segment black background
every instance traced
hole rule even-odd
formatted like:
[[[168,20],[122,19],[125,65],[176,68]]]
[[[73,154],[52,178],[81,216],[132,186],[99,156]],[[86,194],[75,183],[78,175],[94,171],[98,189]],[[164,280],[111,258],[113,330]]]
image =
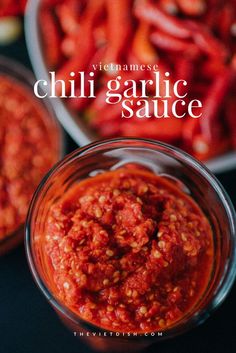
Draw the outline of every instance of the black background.
[[[10,253],[0,258],[0,353],[73,353],[84,352],[88,353],[92,351],[72,335],[61,323],[54,312],[36,286],[31,276],[26,260],[23,245]],[[203,325],[180,337],[161,343],[155,344],[148,349],[148,352],[171,353],[227,353],[236,352],[236,284],[225,302]],[[12,45],[5,47],[0,47],[0,54],[14,58],[30,67],[30,64],[23,38]],[[223,174],[217,176],[229,194],[235,206],[236,204],[236,170]],[[67,152],[71,151],[77,147],[71,139],[67,135]]]

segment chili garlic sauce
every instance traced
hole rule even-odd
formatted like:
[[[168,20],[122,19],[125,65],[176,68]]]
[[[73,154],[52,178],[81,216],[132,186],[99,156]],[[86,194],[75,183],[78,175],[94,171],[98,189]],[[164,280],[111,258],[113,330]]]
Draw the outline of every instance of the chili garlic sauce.
[[[193,199],[167,180],[148,171],[122,168],[115,171],[106,172],[78,183],[66,194],[60,202],[52,207],[47,222],[45,235],[42,239],[42,246],[46,256],[45,266],[50,273],[56,297],[80,317],[100,327],[114,331],[131,332],[143,332],[166,329],[189,312],[201,297],[209,281],[213,260],[213,244],[211,227],[206,217]]]

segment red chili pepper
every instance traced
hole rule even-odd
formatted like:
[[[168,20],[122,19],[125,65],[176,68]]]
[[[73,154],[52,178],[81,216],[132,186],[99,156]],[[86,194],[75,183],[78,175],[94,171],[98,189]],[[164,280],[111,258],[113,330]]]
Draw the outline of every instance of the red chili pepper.
[[[134,8],[135,14],[137,18],[147,22],[165,32],[178,38],[191,38],[191,30],[186,26],[185,22],[174,17],[162,11],[158,6],[153,4],[149,1],[142,0],[138,0]]]
[[[233,71],[230,69],[226,69],[220,76],[216,77],[211,86],[208,94],[203,102],[202,116],[199,119],[200,126],[202,134],[204,135],[209,142],[213,140],[214,136],[213,135],[213,127],[216,118],[219,114],[223,103],[225,99],[229,89],[232,82],[232,79],[234,75]]]
[[[232,40],[232,35],[231,31],[233,23],[235,23],[236,21],[236,1],[234,5],[231,3],[225,3],[220,13],[219,20],[219,26],[218,28],[220,36],[223,40],[226,43],[230,43],[231,38]]]
[[[176,0],[159,0],[159,2],[158,2],[161,9],[165,11],[167,13],[171,15],[176,15],[178,12],[178,8],[176,2]]]
[[[53,15],[50,10],[46,8],[42,8],[40,13],[40,17],[39,17],[42,34],[43,41],[44,47],[44,51],[46,59],[47,64],[49,68],[54,68],[58,66],[60,62],[60,57],[61,53],[60,48],[60,43],[61,41],[60,36],[57,25],[53,16]]]
[[[66,84],[66,91],[68,91],[69,87],[68,79],[70,78],[70,72],[85,71],[91,59],[94,54],[96,49],[95,47],[95,43],[93,35],[93,25],[102,11],[102,5],[104,2],[104,0],[96,1],[96,3],[90,0],[85,11],[87,12],[83,16],[83,20],[81,24],[80,28],[78,32],[78,40],[80,43],[80,48],[79,52],[76,52],[74,56],[67,62],[63,65],[57,73],[57,79],[65,80]]]
[[[61,80],[65,81],[66,85],[66,91],[67,93],[70,87],[68,80],[71,79],[70,74],[71,72],[86,71],[88,64],[88,60],[92,59],[91,58],[94,53],[95,49],[94,43],[92,39],[92,34],[87,34],[86,40],[84,40],[81,44],[79,53],[77,53],[70,59],[58,70],[57,75],[57,80]],[[81,32],[81,38],[85,37],[84,36]]]
[[[231,66],[234,71],[236,71],[236,50],[235,53],[232,58],[231,62]]]
[[[95,0],[97,1],[91,0],[87,0],[85,9],[83,14],[81,18],[82,19],[82,23],[87,22],[85,23],[90,23],[91,27],[95,27],[95,26],[100,18],[100,17],[105,9],[105,1],[107,0]]]
[[[85,94],[88,95],[89,93],[89,84],[88,80],[94,79],[94,83],[95,82],[100,73],[99,70],[93,70],[93,69],[92,65],[97,63],[101,61],[104,55],[105,51],[105,47],[103,47],[97,50],[97,51],[92,58],[90,63],[88,65],[87,72],[85,72],[85,88],[84,86]],[[69,103],[72,108],[78,111],[80,111],[89,105],[89,104],[93,98],[71,98],[70,100],[69,98]],[[78,89],[74,92],[76,96],[80,96],[82,90]],[[89,74],[91,72],[95,73],[93,77],[92,78]]]
[[[222,42],[217,39],[217,38],[213,36],[209,29],[192,21],[188,21],[189,29],[193,30],[192,31],[192,37],[196,45],[205,53],[210,56],[218,58],[218,60],[222,60],[225,61],[229,55],[228,51]]]
[[[71,61],[70,65],[68,64],[72,71],[76,71],[80,66],[82,71],[86,61],[86,55],[88,55],[87,59],[88,63],[91,56],[95,51],[95,39],[93,33],[94,27],[96,23],[104,8],[105,0],[98,0],[95,2],[91,0],[86,2],[86,7],[80,18],[80,22],[78,28],[73,27],[73,33],[70,33],[69,37],[66,38],[66,42],[63,43],[62,49],[69,57],[71,56],[75,57],[70,59]],[[79,52],[76,53],[76,48],[78,47],[78,43],[81,43]],[[68,76],[69,73],[65,65],[65,74]],[[75,68],[72,67],[73,63],[75,64]],[[63,17],[63,10],[62,12],[62,19]],[[73,16],[73,10],[71,16]]]
[[[68,35],[63,38],[61,44],[61,50],[65,57],[68,58],[72,57],[75,54],[77,46],[77,35],[73,34]]]
[[[226,137],[221,136],[220,138],[216,139],[210,143],[209,142],[206,138],[206,137],[200,134],[194,137],[192,143],[192,148],[193,148],[191,152],[194,156],[196,158],[202,161],[204,161],[208,160],[225,152],[229,149],[230,145],[229,139]]]
[[[74,34],[74,32],[67,35],[66,35],[62,41],[61,46],[62,51],[65,56],[69,58],[70,57],[74,55],[78,46],[78,42],[80,41],[79,32],[79,27],[78,29]],[[93,28],[93,35],[96,48],[99,48],[107,44],[107,34],[106,27],[105,23],[100,23],[97,27]]]
[[[121,104],[122,103],[118,103],[113,105],[106,103],[107,94],[108,90],[107,85],[108,81],[113,78],[107,75],[103,79],[102,83],[103,83],[102,87],[96,95],[96,99],[91,102],[89,109],[89,113],[88,113],[91,117],[90,121],[92,122],[92,125],[98,129],[103,120],[105,122],[114,118],[120,118],[122,109]],[[124,86],[124,82],[128,80],[139,80],[145,78],[145,72],[139,71],[134,72],[122,72],[121,75],[122,78],[120,82],[120,88],[115,92],[119,94],[123,94],[124,90],[130,86]],[[115,76],[119,75],[117,72]]]
[[[116,121],[120,122],[122,111],[122,100],[120,103],[114,104],[106,104],[106,106],[102,109],[96,112],[94,110],[94,114],[96,114],[96,118],[91,120],[91,125],[99,131],[101,130],[102,126],[108,124],[106,123],[111,123]]]
[[[96,95],[96,99],[92,100],[89,107],[88,111],[88,115],[92,116],[91,117],[91,121],[92,121],[94,117],[96,120],[96,115],[98,111],[102,110],[107,105],[106,101],[107,91],[107,87],[102,86],[97,92]]]
[[[211,80],[216,76],[217,76],[221,75],[222,71],[223,73],[225,69],[225,64],[221,61],[220,61],[216,58],[212,58],[212,60],[207,60],[201,64],[201,75],[206,79]]]
[[[206,0],[176,0],[177,3],[180,8],[185,15],[194,16],[199,16],[203,14],[206,11],[207,7]]]
[[[192,56],[192,57],[196,56],[199,52],[199,50],[196,45],[190,42],[183,39],[176,38],[171,35],[158,31],[154,31],[156,32],[151,33],[150,38],[151,42],[160,48],[168,51],[181,52],[182,52],[184,56]]]
[[[213,31],[217,30],[219,26],[219,14],[221,10],[222,1],[220,0],[207,0],[207,10],[206,12],[202,17],[200,22],[209,28]]]
[[[149,40],[150,29],[150,25],[149,24],[145,22],[141,22],[135,33],[132,48],[133,52],[141,63],[148,64],[152,64],[156,62],[157,62],[158,56],[156,50],[152,44]]]
[[[181,85],[178,90],[179,94],[183,95],[187,92],[191,91],[194,74],[194,68],[195,62],[189,59],[187,59],[183,57],[176,62],[175,77],[176,80],[184,80],[187,82],[187,86]],[[182,106],[183,105],[178,105],[177,114],[181,115],[186,111],[186,107]],[[190,98],[188,96],[184,99],[186,103],[187,105],[188,103]]]
[[[109,63],[120,63],[122,60],[126,50],[127,50],[128,44],[132,30],[131,13],[131,0],[124,0],[114,1],[106,0],[106,7],[108,15],[107,23],[108,39],[108,43],[107,52],[106,56],[105,61]]]
[[[115,104],[106,104],[103,108],[96,112],[96,119],[93,120],[92,123],[93,126],[100,131],[101,128],[103,124],[107,124],[109,122],[116,121],[121,122],[122,118],[122,109],[123,111],[122,103],[124,99],[122,99],[119,103]],[[135,111],[137,108],[136,102],[141,98],[133,98],[132,101],[133,101],[133,105],[132,109]],[[137,96],[141,96],[141,91],[137,90]],[[121,89],[120,92],[122,91]]]
[[[220,120],[219,115],[223,101],[224,101],[228,90],[232,82],[232,70],[225,69],[225,72],[215,79],[203,104],[202,116],[198,119],[190,119],[183,125],[183,136],[186,146],[191,146],[192,152],[198,159],[205,160],[210,158],[226,150],[229,145],[229,139],[225,140],[223,126]]]
[[[67,3],[63,3],[57,6],[56,9],[56,13],[61,26],[63,31],[67,34],[72,34],[78,31],[79,27],[80,11],[80,9],[78,1],[73,0],[69,0]]]
[[[157,63],[158,67],[158,71],[160,75],[160,86],[159,88],[160,92],[160,96],[165,96],[165,85],[163,79],[164,81],[165,76],[164,76],[166,72],[168,72],[170,73],[170,77],[168,78],[170,81],[170,91],[172,90],[173,85],[171,75],[172,77],[172,72],[171,68],[167,63],[162,60],[159,60]],[[156,77],[155,76],[155,71],[151,70],[152,71],[147,71],[147,75],[149,79],[153,80],[155,82]],[[151,89],[151,93],[155,94],[155,90],[156,92],[154,85],[153,86]],[[170,92],[170,96],[171,94],[172,96],[172,92]]]
[[[197,82],[193,81],[193,83],[190,92],[192,97],[202,100],[202,98],[203,98],[208,94],[209,82],[205,82],[201,79],[202,80]],[[195,74],[193,80],[194,80],[195,80],[196,76]],[[211,78],[212,80],[212,77]]]
[[[192,144],[193,140],[197,133],[200,133],[200,130],[199,119],[193,119],[189,117],[185,120],[183,126],[182,134],[183,142],[185,149],[189,150],[192,146]]]
[[[96,45],[96,47],[100,47],[107,44],[108,38],[107,31],[107,27],[105,22],[102,22],[102,23],[95,27],[94,30],[94,37]]]
[[[186,80],[188,86],[187,90],[190,90],[194,74],[194,67],[196,64],[197,63],[193,60],[189,58],[181,57],[177,62],[176,60],[175,77],[177,79],[181,79]],[[186,92],[186,88],[182,88],[185,90]]]

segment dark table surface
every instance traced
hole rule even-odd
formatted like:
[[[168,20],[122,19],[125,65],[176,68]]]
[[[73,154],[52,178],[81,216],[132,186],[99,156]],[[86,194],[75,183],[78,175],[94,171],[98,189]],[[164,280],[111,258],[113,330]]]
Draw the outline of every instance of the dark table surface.
[[[0,259],[0,353],[74,353],[83,352],[90,353],[90,349],[75,337],[61,323],[54,312],[36,286],[32,279],[31,274],[28,268],[23,245]],[[155,352],[164,353],[230,353],[236,351],[236,284],[227,299],[219,309],[201,326],[180,337],[151,346],[148,350],[149,353]],[[14,58],[30,68],[30,64],[23,37],[19,41],[10,46],[4,47],[0,47],[0,55],[5,55]],[[236,204],[236,170],[217,176],[229,194],[235,206]],[[67,135],[67,152],[71,151],[77,147]]]

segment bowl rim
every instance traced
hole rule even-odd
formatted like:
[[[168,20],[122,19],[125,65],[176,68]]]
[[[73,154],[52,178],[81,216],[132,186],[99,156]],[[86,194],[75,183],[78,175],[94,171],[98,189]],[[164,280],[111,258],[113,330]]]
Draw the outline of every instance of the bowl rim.
[[[228,195],[221,184],[217,179],[210,171],[207,167],[185,152],[168,144],[149,139],[140,139],[132,138],[117,138],[94,142],[84,147],[76,149],[53,167],[44,178],[33,196],[29,209],[25,229],[25,246],[28,263],[34,279],[36,283],[48,300],[56,310],[76,324],[82,324],[84,327],[101,332],[105,332],[109,331],[87,321],[75,314],[62,303],[51,293],[46,284],[41,278],[37,270],[37,266],[33,258],[33,251],[31,241],[31,221],[34,210],[34,206],[44,187],[45,183],[49,182],[54,175],[61,168],[67,165],[76,158],[78,159],[92,153],[101,146],[106,146],[112,143],[118,144],[121,143],[145,143],[153,145],[157,148],[159,148],[158,152],[167,154],[176,159],[179,159],[195,169],[212,185],[212,189],[216,192],[225,210],[231,232],[230,234],[232,243],[231,252],[220,282],[217,288],[217,291],[212,294],[212,297],[207,306],[199,309],[197,313],[191,313],[181,325],[181,320],[178,326],[178,322],[168,329],[162,331],[171,336],[158,337],[159,340],[175,336],[187,331],[193,327],[197,326],[205,321],[215,309],[219,307],[225,299],[233,285],[236,275],[236,216],[234,208]],[[128,146],[119,146],[120,149]],[[140,339],[147,338],[142,336]],[[110,332],[116,332],[111,329]],[[128,337],[129,340],[134,337]],[[157,338],[153,337],[154,341]]]

